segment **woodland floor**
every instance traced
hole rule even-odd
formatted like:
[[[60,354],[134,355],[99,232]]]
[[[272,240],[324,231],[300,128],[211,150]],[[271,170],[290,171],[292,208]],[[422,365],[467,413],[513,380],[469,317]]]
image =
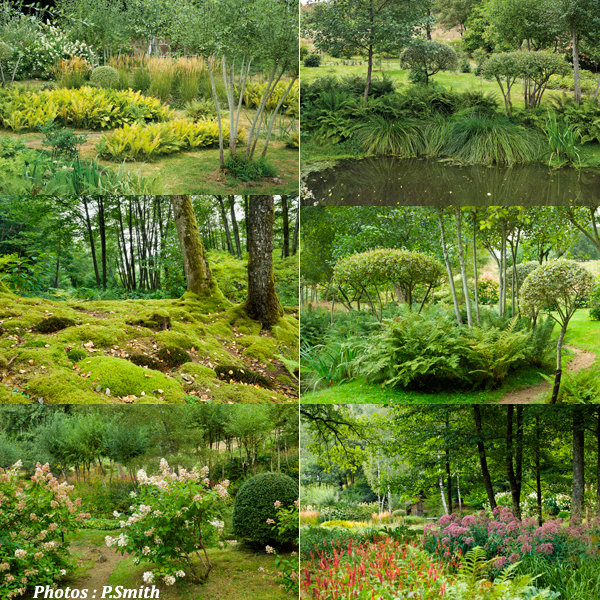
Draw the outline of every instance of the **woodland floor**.
[[[207,582],[202,585],[195,585],[182,581],[172,587],[160,586],[160,597],[164,600],[247,600],[251,599],[272,600],[283,600],[290,597],[271,579],[259,569],[269,572],[275,571],[274,559],[271,555],[254,553],[235,546],[230,545],[223,549],[214,548],[208,550],[213,569]],[[122,586],[127,589],[137,589],[144,584],[142,578],[143,571],[148,570],[148,565],[135,565],[130,557],[122,556],[113,549],[105,546],[104,537],[115,532],[96,530],[84,530],[75,536],[71,545],[71,554],[78,564],[77,573],[60,585],[60,589],[71,588],[81,590],[87,589],[91,595],[97,589],[99,598],[104,586]],[[26,600],[32,600],[30,595]]]
[[[285,316],[268,332],[244,314],[242,307],[225,300],[200,300],[192,295],[170,300],[80,301],[53,301],[40,298],[24,298],[8,293],[0,293],[0,403],[81,404],[114,403],[273,403],[292,402],[298,397],[295,373],[297,365],[298,323],[296,309],[288,309]],[[163,365],[157,370],[135,365],[130,360],[134,354],[155,358],[162,348],[176,348],[188,352],[190,360],[178,367],[169,368]],[[55,333],[39,333],[36,328],[41,321],[52,316],[71,319],[75,324]],[[228,376],[239,376],[237,366],[256,383],[245,383]],[[73,361],[66,353],[77,348],[82,357]],[[220,378],[214,370],[225,369]]]

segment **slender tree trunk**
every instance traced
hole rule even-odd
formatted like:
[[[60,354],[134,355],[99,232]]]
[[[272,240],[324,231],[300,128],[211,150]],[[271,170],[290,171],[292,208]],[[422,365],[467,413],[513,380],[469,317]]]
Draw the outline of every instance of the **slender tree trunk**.
[[[536,500],[538,519],[538,523],[541,528],[543,524],[542,497],[541,474],[541,429],[539,415],[536,415],[535,420],[535,444],[534,448],[535,460],[536,488]]]
[[[272,196],[252,196],[249,201],[248,222],[248,238],[249,251],[248,274],[248,297],[246,303],[246,312],[253,319],[262,323],[263,327],[269,328],[279,320],[283,312],[276,293],[273,268],[273,236],[274,214],[274,200]]]
[[[284,258],[288,258],[290,254],[289,235],[289,222],[288,199],[284,194],[281,198],[282,215],[283,225],[283,245],[282,254]]]
[[[460,207],[456,207],[455,210],[457,235],[458,251],[461,274],[463,292],[465,300],[468,326],[473,327],[472,319],[470,298],[467,279],[466,266],[463,247],[462,234],[462,211]]]
[[[88,201],[86,197],[83,195],[82,200],[84,206],[86,227],[87,227],[90,244],[90,246],[95,275],[97,288],[100,289],[101,283],[96,255],[95,244],[91,222],[89,211]]]
[[[553,389],[551,400],[551,404],[556,404],[558,397],[560,387],[562,372],[561,362],[562,360],[562,349],[565,333],[566,335],[566,324],[561,327],[557,344],[557,366],[555,375],[555,379]]]
[[[455,289],[454,280],[445,238],[445,229],[443,221],[443,215],[441,211],[437,213],[440,227],[441,242],[444,260],[448,274],[449,282],[456,318],[459,325],[462,325],[462,319]]]
[[[235,212],[235,198],[233,195],[228,198],[229,202],[230,216],[234,237],[237,257],[240,260],[242,255],[238,223]]]
[[[107,257],[106,234],[106,229],[105,208],[104,199],[100,197],[98,200],[98,217],[101,246],[102,276],[102,286],[103,290],[107,290]]]
[[[478,279],[477,256],[477,226],[476,211],[473,211],[472,215],[473,221],[473,231],[472,248],[473,254],[474,276],[474,300],[476,315],[476,319],[477,323],[480,323],[479,296],[478,298]]]
[[[581,81],[580,72],[579,49],[579,35],[573,26],[572,28],[572,49],[573,57],[574,79],[574,99],[577,104],[581,104]]]
[[[448,506],[448,510],[450,515],[453,511],[452,488],[452,482],[451,467],[450,458],[449,437],[450,427],[449,416],[449,412],[450,411],[446,410],[445,421],[446,440],[445,441],[445,465],[447,486]]]
[[[298,201],[298,206],[297,211],[296,218],[294,226],[294,230],[292,248],[292,255],[296,255],[298,251],[299,234],[300,222],[300,207]]]
[[[220,213],[226,237],[227,249],[230,254],[235,255],[235,253],[232,240],[229,226],[227,218],[227,214],[222,196],[216,196],[219,205]]]
[[[520,493],[518,487],[513,465],[514,448],[513,443],[513,427],[514,405],[510,403],[507,407],[506,436],[506,454],[505,456],[507,477],[510,487],[514,517],[521,521],[520,498]]]
[[[368,62],[367,75],[365,88],[363,98],[364,96],[365,103],[368,99],[370,90],[372,76],[373,62],[373,46],[369,44],[368,53],[368,59],[367,57]]]
[[[186,278],[188,291],[198,295],[210,295],[217,289],[206,258],[204,246],[199,233],[197,221],[190,196],[180,196],[171,196],[171,200],[178,237],[183,259],[183,265]]]
[[[583,409],[580,405],[573,408],[572,428],[573,440],[572,452],[573,456],[573,481],[571,511],[571,524],[575,524],[580,522],[582,518],[584,506],[585,480],[584,457],[585,431],[585,422]]]
[[[481,410],[479,405],[474,405],[473,408],[474,419],[476,427],[477,437],[477,445],[482,476],[488,499],[492,511],[496,508],[496,504],[491,477],[488,466],[483,434]]]

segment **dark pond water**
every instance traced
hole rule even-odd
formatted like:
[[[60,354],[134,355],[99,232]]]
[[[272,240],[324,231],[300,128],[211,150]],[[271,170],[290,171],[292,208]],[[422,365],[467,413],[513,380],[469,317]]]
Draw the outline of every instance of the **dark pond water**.
[[[539,205],[594,204],[600,202],[600,172],[569,169],[552,170],[543,165],[530,165],[509,167],[456,166],[437,161],[383,157],[340,161],[334,166],[310,173],[303,182],[308,191],[303,200],[304,205],[338,206],[343,205],[365,206],[370,205],[441,205],[448,204],[492,206],[497,205]]]

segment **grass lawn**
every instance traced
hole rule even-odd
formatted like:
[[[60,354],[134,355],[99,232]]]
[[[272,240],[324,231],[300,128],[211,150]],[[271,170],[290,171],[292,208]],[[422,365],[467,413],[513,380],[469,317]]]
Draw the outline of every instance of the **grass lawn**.
[[[255,553],[232,544],[223,549],[213,548],[208,551],[213,567],[206,584],[198,585],[182,581],[172,587],[160,586],[160,599],[165,600],[283,600],[292,597],[280,588],[276,582],[259,570],[275,572],[274,558],[270,555]],[[138,589],[144,585],[142,575],[150,565],[135,565],[132,559],[116,553],[113,548],[106,548],[104,541],[105,535],[114,535],[113,531],[85,530],[73,537],[71,542],[72,556],[80,562],[74,574],[58,588],[87,589],[91,595],[96,588],[99,597],[104,586],[122,586],[126,589]],[[30,600],[32,595],[25,599]]]
[[[496,96],[499,103],[503,106],[502,95],[496,82],[487,80],[473,73],[447,72],[443,71],[433,77],[432,81],[445,88],[460,92],[476,90]],[[341,61],[324,56],[321,67],[309,67],[301,66],[301,83],[309,83],[320,77],[335,75],[339,77],[358,75],[366,78],[367,62],[357,57],[345,62],[351,64],[342,64]],[[399,59],[377,61],[374,66],[373,78],[384,76],[395,82],[397,88],[410,84],[408,79],[409,71],[400,68]],[[514,89],[513,105],[517,108],[524,108],[524,100],[518,89]],[[547,90],[542,101],[547,103],[554,97],[560,97],[564,92],[560,90]]]
[[[566,336],[566,343],[595,354],[596,360],[600,362],[600,321],[593,321],[589,319],[589,309],[579,309],[573,316],[569,324]]]

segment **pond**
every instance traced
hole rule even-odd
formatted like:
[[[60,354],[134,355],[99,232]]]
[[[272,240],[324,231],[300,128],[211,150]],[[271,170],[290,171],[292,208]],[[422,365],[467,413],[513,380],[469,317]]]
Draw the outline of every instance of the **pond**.
[[[552,169],[540,164],[508,167],[458,166],[434,160],[404,159],[389,157],[377,157],[361,159],[343,160],[322,170],[310,172],[304,179],[307,192],[303,201],[305,205],[335,206],[340,205],[358,206],[379,205],[444,205],[448,204],[473,206],[514,205],[542,205],[595,204],[600,201],[600,173],[596,171],[577,170],[572,168]]]

